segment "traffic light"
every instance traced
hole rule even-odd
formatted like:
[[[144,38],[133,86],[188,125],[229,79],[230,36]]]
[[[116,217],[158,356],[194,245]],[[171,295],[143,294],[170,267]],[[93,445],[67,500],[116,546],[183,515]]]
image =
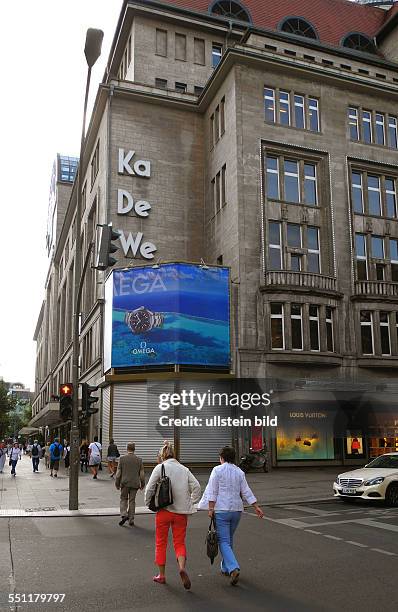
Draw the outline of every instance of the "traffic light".
[[[111,267],[118,261],[111,256],[111,254],[116,252],[120,248],[111,242],[119,238],[119,232],[113,230],[111,225],[99,225],[100,229],[97,256],[96,254],[95,268],[99,270],[105,270],[109,267]]]
[[[68,383],[63,383],[59,388],[60,417],[62,421],[69,421],[72,417],[73,393],[73,388],[72,384]]]
[[[82,383],[82,416],[84,419],[89,418],[89,416],[98,412],[98,407],[94,408],[93,404],[97,402],[99,398],[96,396],[92,396],[91,394],[98,390],[98,386],[91,386],[87,383]]]

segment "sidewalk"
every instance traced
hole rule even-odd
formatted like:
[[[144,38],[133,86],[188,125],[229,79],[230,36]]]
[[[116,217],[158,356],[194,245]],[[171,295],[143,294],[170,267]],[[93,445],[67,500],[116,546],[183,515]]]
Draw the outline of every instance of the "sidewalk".
[[[44,465],[44,460],[40,460],[39,473],[33,473],[31,460],[28,456],[24,456],[17,466],[17,475],[14,479],[10,475],[10,469],[6,462],[4,474],[0,474],[0,516],[35,516],[57,514],[68,515],[68,492],[69,478],[64,469],[59,470],[58,478],[51,478]],[[341,466],[322,468],[278,468],[266,474],[261,472],[248,474],[247,479],[259,502],[266,505],[282,503],[304,502],[331,498],[332,492],[332,485],[334,478],[339,471],[345,471]],[[79,484],[79,507],[82,514],[90,514],[109,515],[118,514],[119,494],[105,466],[99,474],[97,480],[93,480],[90,473],[80,473]],[[208,480],[209,470],[193,470],[201,484],[203,490]],[[137,495],[137,507],[144,511],[144,493],[139,491]],[[149,476],[149,470],[146,474],[146,481]]]

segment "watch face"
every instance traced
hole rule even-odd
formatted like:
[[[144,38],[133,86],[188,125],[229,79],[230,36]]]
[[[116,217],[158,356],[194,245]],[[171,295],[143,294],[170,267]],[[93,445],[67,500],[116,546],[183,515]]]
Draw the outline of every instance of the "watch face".
[[[152,326],[152,320],[151,313],[146,309],[138,309],[130,313],[129,312],[128,323],[132,332],[137,334],[146,332],[150,330]]]

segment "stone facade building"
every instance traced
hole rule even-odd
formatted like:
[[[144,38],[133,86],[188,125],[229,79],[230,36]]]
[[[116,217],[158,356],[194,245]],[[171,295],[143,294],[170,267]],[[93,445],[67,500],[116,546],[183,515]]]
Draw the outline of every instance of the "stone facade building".
[[[192,0],[156,1],[124,1],[104,77],[98,91],[80,167],[84,175],[82,233],[83,251],[94,238],[97,223],[109,223],[122,232],[117,267],[169,261],[190,261],[231,267],[232,376],[290,382],[293,389],[305,382],[348,385],[353,390],[365,380],[371,391],[394,384],[398,365],[398,16],[395,5],[388,10],[339,0],[246,2]],[[105,274],[90,269],[84,288],[81,333],[81,381],[101,385],[101,409],[85,433],[100,433],[105,444],[111,434],[122,447],[129,438],[137,439],[141,454],[149,461],[164,434],[148,424],[158,410],[151,400],[149,380],[159,381],[159,372],[104,372],[102,348]],[[70,374],[71,340],[70,310],[74,251],[73,223],[78,183],[73,185],[51,262],[45,300],[35,337],[48,359],[38,379],[32,424],[46,425],[52,396]],[[178,444],[184,461],[211,461],[216,448],[232,438],[227,430],[208,441],[182,433]],[[151,205],[147,216],[139,216],[125,194]],[[347,453],[337,445],[327,459],[340,462]],[[398,440],[398,416],[392,438]],[[273,459],[279,461],[274,440]]]

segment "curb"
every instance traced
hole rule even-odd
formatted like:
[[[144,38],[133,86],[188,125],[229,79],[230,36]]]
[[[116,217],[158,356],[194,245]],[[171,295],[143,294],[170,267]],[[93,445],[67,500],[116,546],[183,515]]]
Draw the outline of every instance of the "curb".
[[[85,517],[116,516],[120,516],[120,511],[118,507],[109,508],[70,510],[66,509],[46,511],[45,510],[35,511],[28,511],[21,509],[8,509],[0,510],[0,518],[62,518]],[[330,501],[333,497],[323,498],[291,500],[283,502],[259,502],[259,506],[268,507],[286,506],[295,504],[316,503]],[[155,514],[145,506],[138,506],[135,512],[136,515]],[[250,506],[245,507],[245,509],[250,508]]]

